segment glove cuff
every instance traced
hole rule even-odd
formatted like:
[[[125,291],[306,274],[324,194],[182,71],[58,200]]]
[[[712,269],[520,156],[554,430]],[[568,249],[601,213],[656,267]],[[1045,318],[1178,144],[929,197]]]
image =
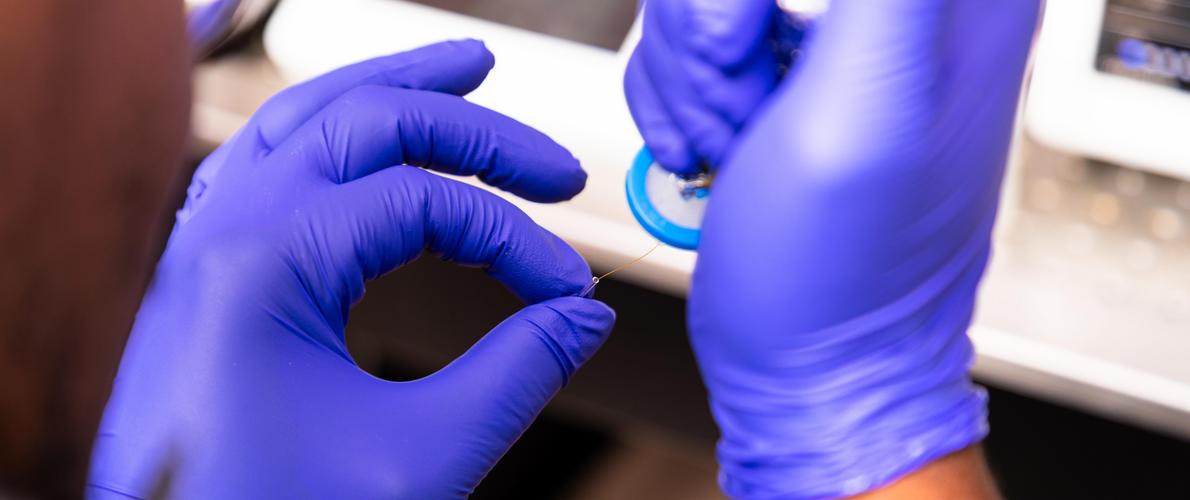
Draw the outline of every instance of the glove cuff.
[[[721,468],[718,481],[724,492],[735,499],[801,499],[849,497],[884,486],[936,460],[980,442],[988,432],[986,417],[986,392],[980,387],[965,382],[959,392],[965,393],[951,408],[939,409],[934,407],[935,401],[905,404],[890,414],[879,416],[876,421],[841,436],[830,430],[805,426],[801,432],[790,432],[783,435],[790,441],[778,441],[772,438],[753,440],[729,437],[726,430],[717,450]],[[715,408],[717,419],[725,410]]]
[[[799,343],[784,345],[770,366],[744,366],[732,372],[718,372],[707,376],[713,412],[723,434],[718,447],[721,487],[733,498],[766,499],[842,497],[858,494],[887,484],[928,463],[980,441],[987,434],[985,390],[973,384],[968,373],[975,354],[966,332],[974,309],[975,292],[987,258],[987,246],[956,260],[904,299],[848,323],[809,335],[798,335]]]

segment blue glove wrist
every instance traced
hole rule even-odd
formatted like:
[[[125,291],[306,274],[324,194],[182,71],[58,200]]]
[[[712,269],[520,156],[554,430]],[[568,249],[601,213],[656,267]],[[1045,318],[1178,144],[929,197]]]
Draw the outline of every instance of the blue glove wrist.
[[[930,462],[981,441],[986,434],[986,392],[971,382],[968,372],[974,353],[965,331],[971,315],[977,285],[987,256],[985,239],[910,295],[853,321],[814,332],[795,332],[803,341],[789,344],[774,355],[770,363],[715,373],[706,377],[714,414],[723,434],[718,453],[723,489],[734,498],[831,498],[855,495],[885,485]],[[699,351],[700,359],[727,362],[714,353]]]

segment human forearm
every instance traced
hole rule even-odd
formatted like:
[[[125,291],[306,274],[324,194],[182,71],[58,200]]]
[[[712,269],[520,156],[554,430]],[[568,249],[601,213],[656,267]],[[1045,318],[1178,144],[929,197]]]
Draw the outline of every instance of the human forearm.
[[[982,500],[998,500],[1000,496],[980,446],[973,446],[941,458],[911,473],[884,487],[853,497],[857,500],[949,500],[959,499]]]

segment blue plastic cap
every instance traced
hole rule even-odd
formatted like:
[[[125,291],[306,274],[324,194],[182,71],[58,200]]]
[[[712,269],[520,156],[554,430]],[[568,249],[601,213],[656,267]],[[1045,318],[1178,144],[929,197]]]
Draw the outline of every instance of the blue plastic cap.
[[[628,173],[626,181],[626,194],[630,210],[636,219],[647,232],[665,244],[678,248],[689,250],[697,249],[700,237],[700,229],[687,227],[678,225],[665,218],[654,206],[647,195],[646,186],[646,178],[649,170],[654,164],[653,156],[647,147],[642,147]]]

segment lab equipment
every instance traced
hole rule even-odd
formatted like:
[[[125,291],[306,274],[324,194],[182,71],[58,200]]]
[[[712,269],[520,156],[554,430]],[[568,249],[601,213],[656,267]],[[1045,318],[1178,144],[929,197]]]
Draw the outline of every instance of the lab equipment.
[[[581,190],[586,176],[570,153],[538,131],[458,97],[478,87],[494,63],[492,56],[479,42],[444,43],[350,66],[284,91],[265,104],[241,131],[200,165],[135,324],[95,446],[88,496],[94,498],[156,497],[209,498],[309,497],[330,498],[452,498],[466,496],[532,421],[543,406],[604,341],[615,319],[611,310],[597,301],[576,296],[592,275],[582,256],[510,204],[494,195],[413,166],[477,177],[518,195],[541,201],[567,200]],[[431,376],[410,382],[386,382],[363,372],[353,361],[343,336],[349,310],[364,295],[364,283],[418,257],[425,249],[455,263],[481,267],[529,304],[495,328],[458,359]]]
[[[1044,145],[1068,153],[1190,180],[1190,142],[1184,140],[1190,106],[1190,9],[1185,2],[1162,0],[1053,0],[1046,2],[1045,19],[1038,42],[1037,60],[1026,105],[1025,124],[1031,135]]]
[[[715,179],[687,308],[690,337],[721,433],[718,449],[721,486],[733,498],[834,498],[857,494],[889,483],[945,455],[977,443],[986,434],[985,395],[969,378],[973,351],[967,332],[989,248],[1020,89],[1040,8],[1038,0],[1012,0],[990,3],[933,0],[835,1],[813,35],[795,78],[785,79],[737,142]]]
[[[694,250],[698,245],[702,220],[711,190],[714,169],[705,163],[721,156],[726,148],[725,137],[719,136],[722,143],[709,149],[714,156],[702,158],[697,169],[691,170],[689,158],[668,164],[670,170],[655,161],[648,145],[640,149],[626,177],[625,190],[630,211],[645,230],[662,242],[681,249]],[[824,14],[829,6],[829,0],[779,0],[775,13],[752,12],[761,23],[775,15],[775,25],[766,36],[773,56],[760,59],[771,63],[770,68],[757,68],[761,75],[770,75],[779,80],[794,63],[802,42],[817,18]],[[664,96],[669,90],[644,90],[644,86],[658,86],[639,65],[630,66],[625,88],[638,108],[653,107],[656,111],[639,111],[638,125],[647,139],[655,137],[656,121],[647,117],[663,112],[657,102],[642,105],[642,101],[664,100],[647,96]],[[641,61],[645,61],[645,54],[661,50],[674,50],[673,58],[682,57],[683,49],[681,42],[669,43],[667,48],[648,48],[663,45],[654,38],[642,39]],[[668,109],[705,106],[714,108],[714,103],[701,101],[705,97],[693,91],[685,102],[670,103]],[[690,6],[691,10],[704,9],[703,16],[728,15],[717,10],[724,7],[702,5]],[[659,17],[673,15],[674,2],[656,2]],[[726,128],[720,124],[719,132],[741,127],[743,121],[737,120]],[[695,127],[686,129],[693,137],[707,129]],[[674,115],[675,129],[682,129],[681,119]],[[712,70],[728,73],[734,68],[719,67]],[[665,60],[666,55],[662,53],[652,58]],[[695,149],[699,149],[699,141],[693,140]],[[746,107],[753,108],[757,103],[749,102]],[[752,99],[764,98],[754,93]]]
[[[711,173],[701,172],[691,179],[686,179],[664,169],[655,163],[647,147],[641,149],[627,175],[626,184],[626,196],[632,213],[639,223],[653,236],[664,243],[677,248],[692,250],[698,246],[701,225],[709,194],[711,182]]]

